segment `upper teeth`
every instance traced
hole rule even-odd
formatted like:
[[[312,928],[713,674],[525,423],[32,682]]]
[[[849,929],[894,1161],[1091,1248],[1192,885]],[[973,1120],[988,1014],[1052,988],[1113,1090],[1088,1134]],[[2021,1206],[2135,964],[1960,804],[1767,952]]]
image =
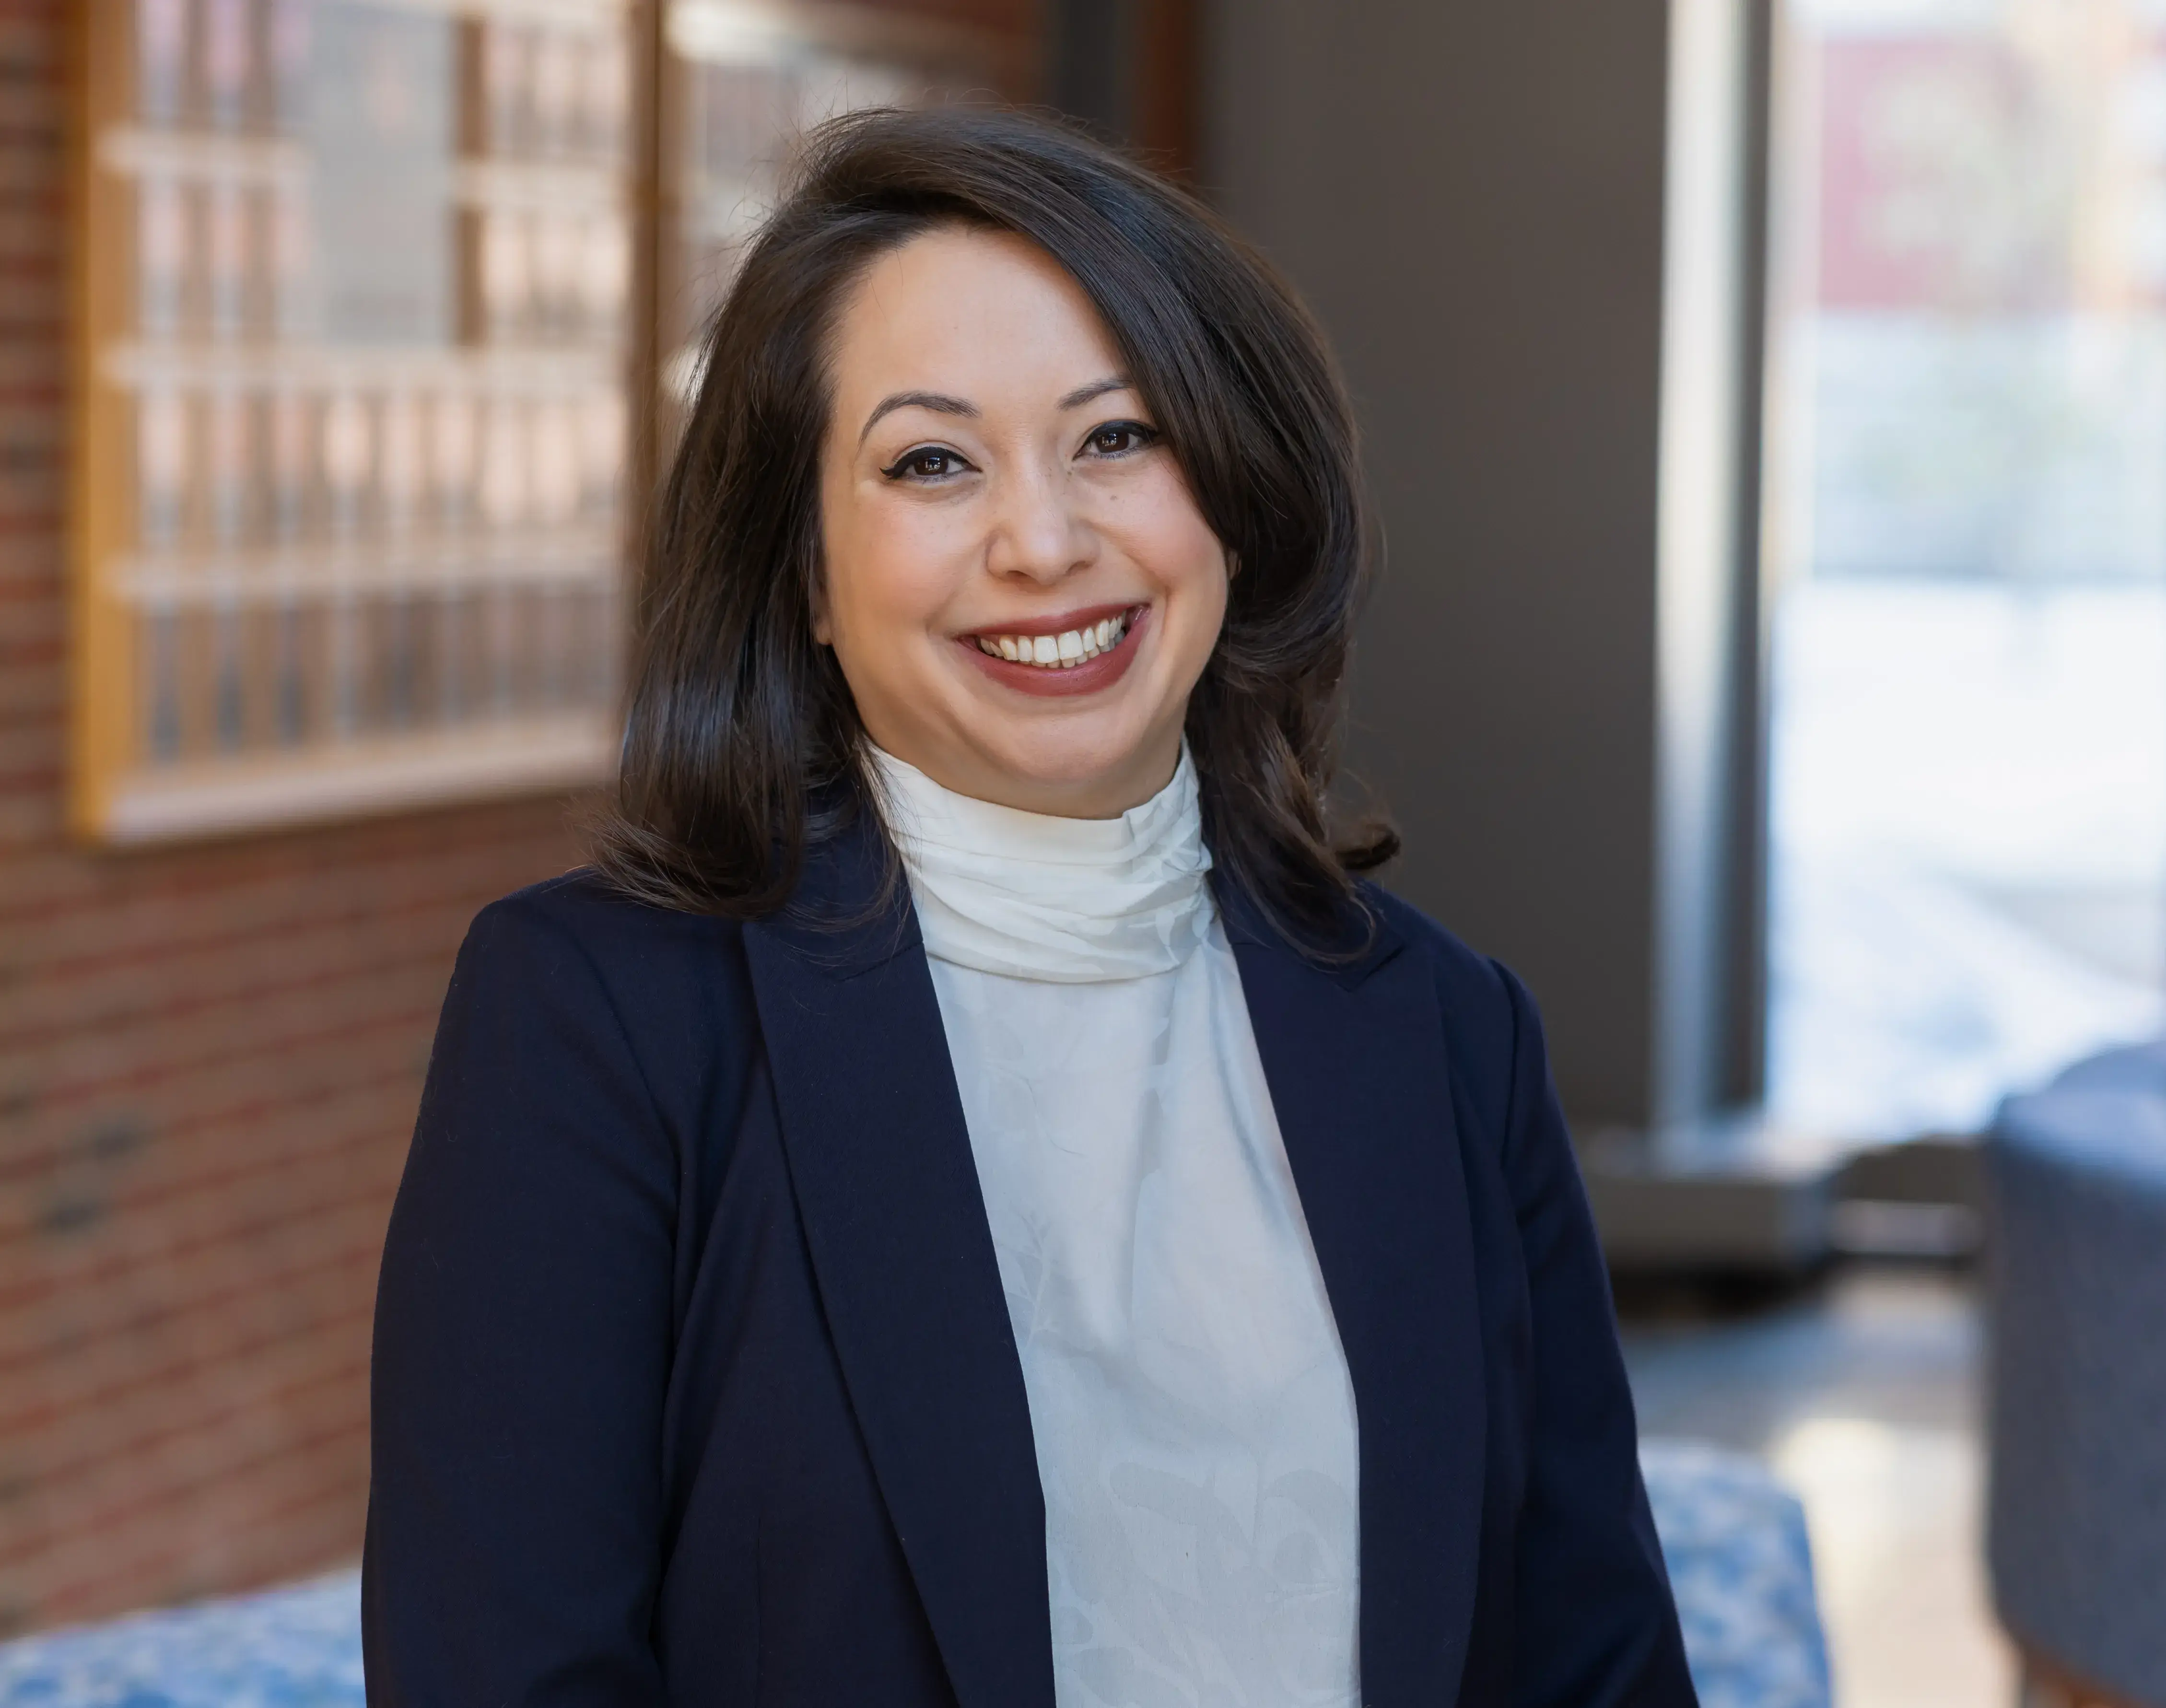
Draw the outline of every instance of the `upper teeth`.
[[[1057,634],[976,636],[979,648],[989,654],[1011,661],[1059,669],[1072,668],[1112,648],[1123,637],[1129,622],[1126,613],[1086,627],[1065,631]]]

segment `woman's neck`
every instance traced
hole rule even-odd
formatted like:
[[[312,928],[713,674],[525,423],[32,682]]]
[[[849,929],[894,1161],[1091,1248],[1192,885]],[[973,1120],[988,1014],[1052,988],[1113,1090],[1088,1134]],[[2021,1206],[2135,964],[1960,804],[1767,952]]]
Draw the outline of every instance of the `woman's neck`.
[[[871,756],[883,815],[909,874],[927,953],[935,959],[1001,975],[1058,982],[1099,982],[1172,970],[1182,962],[1208,929],[1212,915],[1196,774],[1185,753],[1179,755],[1171,780],[1149,799],[1111,819],[1034,813],[952,791],[905,761],[875,748]]]
[[[874,748],[904,762],[951,794],[1017,811],[1051,817],[1089,820],[1114,820],[1161,794],[1175,776],[1182,753],[1182,732],[1178,725],[1153,735],[1111,764],[1097,765],[1050,756],[1043,768],[1024,769],[972,744],[914,738],[917,732],[870,732]]]

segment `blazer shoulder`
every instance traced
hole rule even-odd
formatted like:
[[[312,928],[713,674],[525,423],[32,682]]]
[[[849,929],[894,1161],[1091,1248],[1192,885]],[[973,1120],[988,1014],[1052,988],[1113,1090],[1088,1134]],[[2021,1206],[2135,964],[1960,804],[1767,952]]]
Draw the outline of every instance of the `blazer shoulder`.
[[[1453,932],[1412,904],[1368,880],[1358,884],[1364,898],[1389,933],[1429,964],[1439,984],[1440,992],[1456,1007],[1508,1009],[1516,980],[1502,963],[1471,948]]]
[[[741,924],[734,920],[663,908],[622,895],[589,868],[580,868],[511,892],[481,909],[468,928],[460,968],[524,982],[538,977],[565,992],[581,987],[602,997],[627,1030],[640,1039],[684,1040],[687,1027],[752,1025],[755,1015]]]
[[[1512,1082],[1520,1052],[1527,1042],[1523,1031],[1535,1023],[1532,1004],[1519,981],[1503,962],[1475,949],[1418,907],[1368,880],[1359,886],[1366,900],[1387,929],[1426,965],[1436,990],[1451,1069],[1488,1129],[1501,1133],[1508,1113]]]
[[[680,1138],[706,1129],[705,1111],[732,1106],[761,1048],[757,1007],[737,922],[660,908],[624,896],[584,867],[514,891],[484,907],[474,918],[460,952],[446,1003],[466,1010],[494,1008],[505,1022],[542,1029],[553,1038],[591,1039],[602,1056],[616,1056],[635,1067],[665,1126]],[[573,1063],[533,1063],[536,1073]]]
[[[719,950],[741,954],[742,925],[735,920],[662,908],[622,894],[589,867],[581,867],[510,892],[481,908],[469,929],[469,940],[506,937],[520,939],[552,938],[577,948],[605,976],[629,964],[655,971],[657,960],[711,958]]]

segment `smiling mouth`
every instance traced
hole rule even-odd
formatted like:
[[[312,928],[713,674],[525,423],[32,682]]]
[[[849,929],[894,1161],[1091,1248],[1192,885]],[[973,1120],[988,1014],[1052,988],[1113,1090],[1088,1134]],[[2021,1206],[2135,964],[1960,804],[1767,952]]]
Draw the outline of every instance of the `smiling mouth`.
[[[980,650],[992,658],[1049,671],[1075,669],[1117,648],[1129,632],[1138,608],[1132,608],[1091,624],[1051,633],[980,634],[970,637]]]

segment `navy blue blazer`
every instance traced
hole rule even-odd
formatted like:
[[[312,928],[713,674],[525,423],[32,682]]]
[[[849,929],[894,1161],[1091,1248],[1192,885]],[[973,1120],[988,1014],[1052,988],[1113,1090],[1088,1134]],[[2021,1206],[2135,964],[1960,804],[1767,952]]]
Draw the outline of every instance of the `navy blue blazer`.
[[[634,905],[577,872],[493,903],[473,923],[450,986],[382,1265],[372,1372],[372,1468],[362,1589],[368,1700],[378,1708],[1053,1708],[1043,1513],[1023,1385],[935,995],[907,892],[866,917],[874,867],[863,837],[813,859],[793,914],[746,925]],[[1365,1704],[1686,1708],[1695,1700],[1636,1459],[1635,1425],[1601,1259],[1528,996],[1511,975],[1379,890],[1374,944],[1350,965],[1305,960],[1225,886],[1218,893],[1271,1095],[1350,1368],[1359,1425],[1361,1684]]]

